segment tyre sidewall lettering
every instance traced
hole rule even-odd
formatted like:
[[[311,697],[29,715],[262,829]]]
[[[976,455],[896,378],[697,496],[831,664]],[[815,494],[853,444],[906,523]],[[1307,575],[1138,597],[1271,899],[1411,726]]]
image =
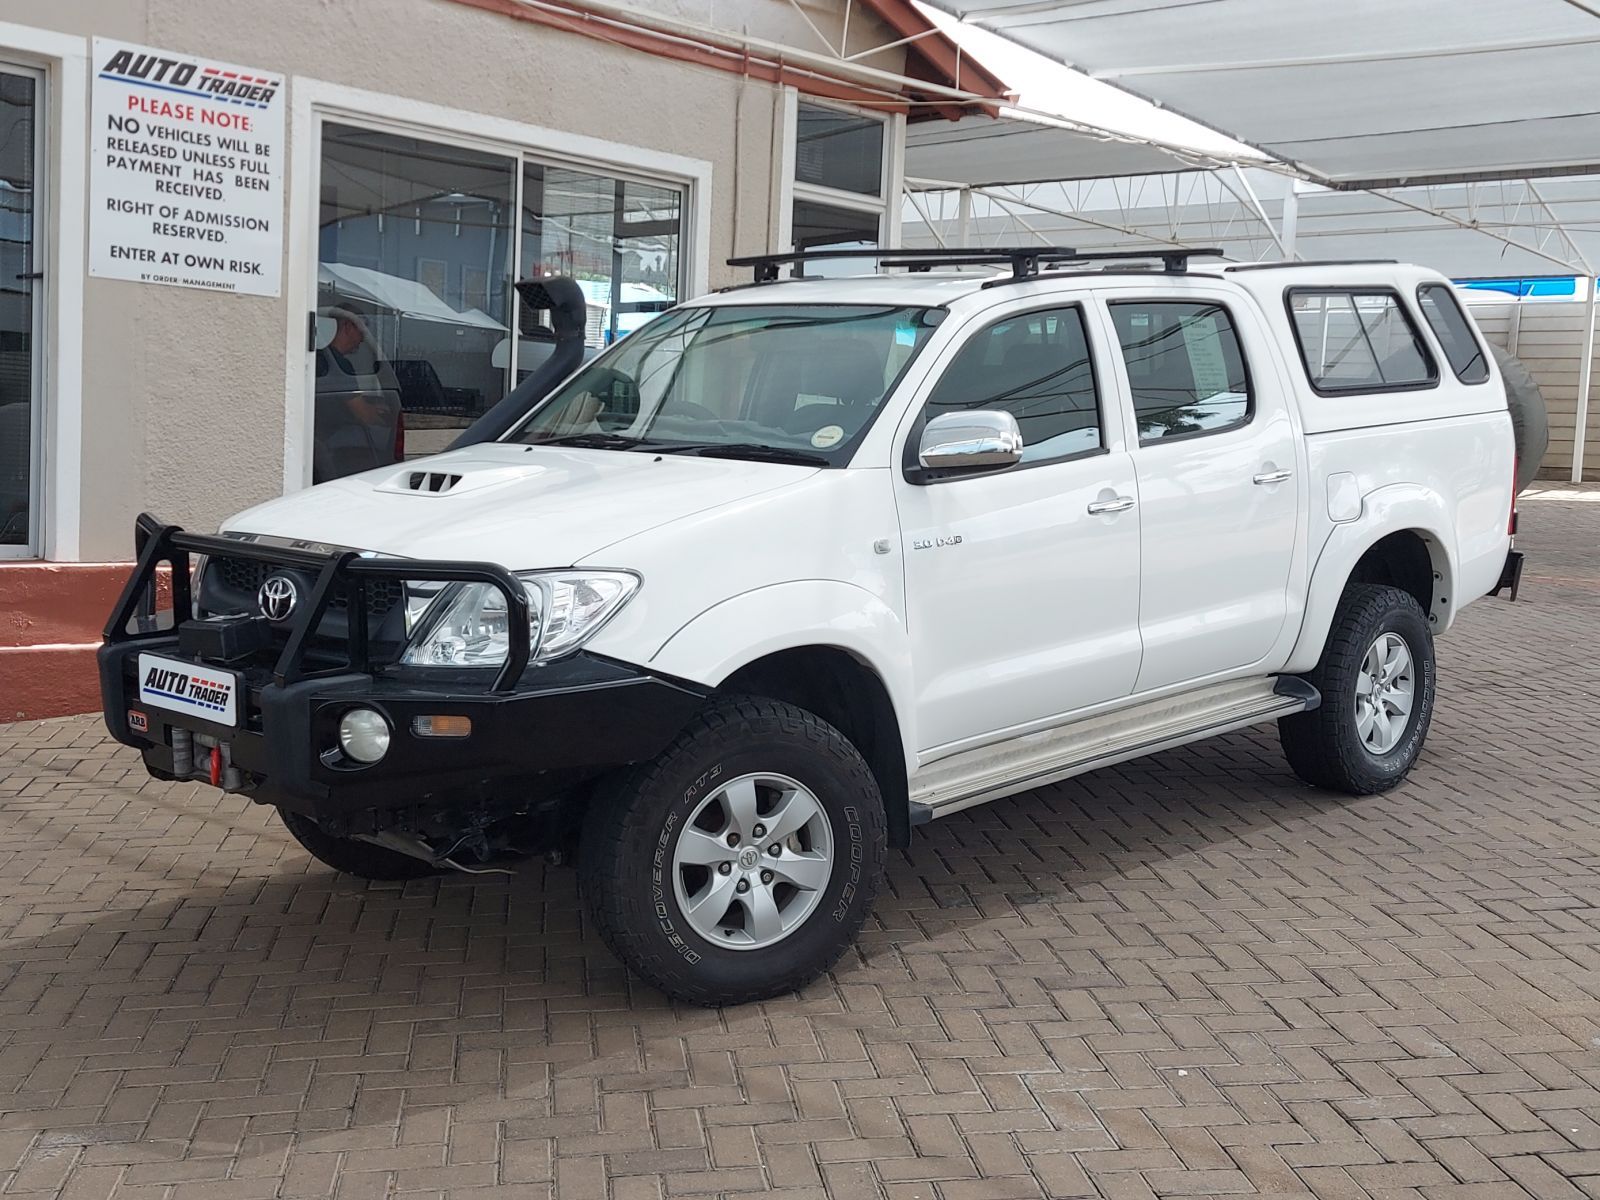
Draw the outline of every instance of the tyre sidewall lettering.
[[[740,761],[743,756],[725,759],[706,769],[681,791],[664,819],[651,853],[651,907],[657,925],[672,952],[693,965],[708,957],[742,960],[763,952],[732,950],[708,944],[682,920],[671,875],[674,847],[688,815],[724,779],[765,768],[762,764],[774,760],[772,768],[800,780],[821,801],[832,828],[836,850],[834,872],[827,889],[838,892],[832,904],[824,899],[807,920],[783,941],[786,945],[807,935],[806,925],[820,923],[824,912],[834,925],[849,923],[863,888],[863,873],[867,868],[866,829],[858,803],[828,803],[840,790],[830,772],[816,770],[792,761],[792,751],[756,759],[764,752],[753,748],[750,762]]]

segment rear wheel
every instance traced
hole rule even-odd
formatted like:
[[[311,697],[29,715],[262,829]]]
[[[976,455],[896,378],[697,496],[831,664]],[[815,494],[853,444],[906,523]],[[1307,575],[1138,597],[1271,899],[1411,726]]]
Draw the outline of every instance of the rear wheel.
[[[883,805],[876,782],[858,751],[837,730],[813,714],[781,702],[747,697],[721,700],[708,709],[655,761],[626,772],[599,795],[586,814],[580,862],[586,904],[604,940],[628,967],[674,998],[705,1005],[736,1004],[791,992],[827,970],[852,943],[879,889],[887,858]]]
[[[371,881],[400,881],[425,877],[438,872],[427,862],[368,842],[330,835],[307,816],[279,809],[281,820],[294,839],[315,858],[338,871]]]
[[[1419,603],[1408,593],[1395,587],[1357,584],[1346,589],[1320,662],[1307,677],[1323,696],[1320,708],[1279,720],[1280,739],[1292,769],[1310,784],[1357,795],[1386,791],[1402,782],[1419,755],[1430,723],[1435,693],[1435,665],[1432,635]]]

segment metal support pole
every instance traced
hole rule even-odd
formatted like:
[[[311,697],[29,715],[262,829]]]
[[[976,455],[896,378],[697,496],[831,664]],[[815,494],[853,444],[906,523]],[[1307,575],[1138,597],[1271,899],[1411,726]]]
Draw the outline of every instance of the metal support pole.
[[[1298,258],[1296,242],[1297,238],[1299,181],[1290,179],[1289,188],[1283,198],[1280,218],[1281,230],[1281,243],[1286,258],[1292,261]]]
[[[961,187],[958,196],[958,220],[957,247],[966,248],[970,246],[970,231],[972,216],[972,191],[970,187]]]
[[[1592,275],[1585,278],[1586,291],[1584,326],[1580,364],[1573,447],[1573,458],[1570,478],[1572,482],[1582,482],[1584,477],[1585,442],[1595,343],[1596,300],[1599,281]]]

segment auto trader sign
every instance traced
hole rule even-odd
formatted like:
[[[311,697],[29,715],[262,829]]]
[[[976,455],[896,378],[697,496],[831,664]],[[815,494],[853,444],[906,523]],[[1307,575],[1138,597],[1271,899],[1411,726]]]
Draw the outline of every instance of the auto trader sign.
[[[267,296],[279,296],[283,237],[284,77],[257,70],[95,37],[94,54],[90,275]]]

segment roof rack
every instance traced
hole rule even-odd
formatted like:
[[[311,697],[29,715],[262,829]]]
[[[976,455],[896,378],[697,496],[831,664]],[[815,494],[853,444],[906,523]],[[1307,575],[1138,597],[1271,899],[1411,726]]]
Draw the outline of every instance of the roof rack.
[[[1223,256],[1221,248],[1158,247],[1147,250],[1090,251],[1054,246],[1026,246],[946,249],[914,248],[873,248],[827,249],[728,258],[729,266],[753,268],[755,284],[778,282],[781,266],[826,260],[853,259],[875,260],[884,265],[901,267],[912,272],[926,272],[938,267],[981,265],[1010,265],[1011,279],[986,281],[985,287],[1037,278],[1043,264],[1113,261],[1160,260],[1164,272],[1183,273],[1191,256]]]

